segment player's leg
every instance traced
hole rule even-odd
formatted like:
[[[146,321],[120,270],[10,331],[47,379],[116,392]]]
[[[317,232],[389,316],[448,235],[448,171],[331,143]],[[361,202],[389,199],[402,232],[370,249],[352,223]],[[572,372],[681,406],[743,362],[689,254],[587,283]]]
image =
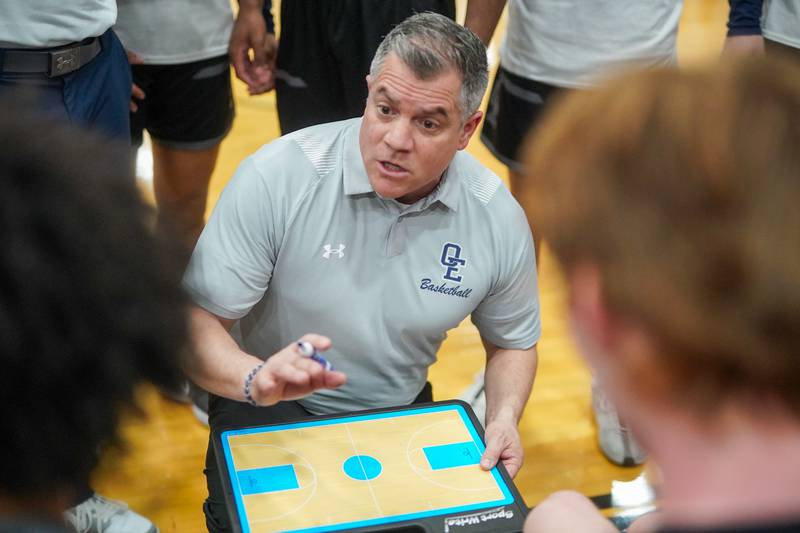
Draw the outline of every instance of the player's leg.
[[[524,533],[572,533],[576,532],[589,533],[614,533],[618,531],[606,518],[601,515],[589,499],[579,493],[571,491],[560,491],[552,494],[531,510],[525,522]]]
[[[339,11],[327,17],[327,39],[338,65],[337,80],[342,89],[343,99],[335,104],[339,110],[340,118],[357,117],[363,114],[367,96],[367,87],[365,78],[369,71],[372,59],[378,47],[388,33],[398,24],[413,14],[423,12],[435,12],[454,19],[456,12],[454,0],[397,0],[390,2],[382,0],[338,0],[336,4]]]
[[[188,258],[204,226],[204,217],[210,179],[215,166],[219,149],[219,144],[203,149],[183,149],[166,146],[155,140],[152,145],[154,166],[153,170],[154,190],[158,211],[158,227],[173,227],[183,240],[182,247]]]
[[[606,396],[599,384],[593,379],[591,392],[593,411],[597,428],[599,446],[606,458],[612,462],[621,466],[633,466],[642,464],[648,457],[619,415],[615,407]]]
[[[330,0],[323,2],[310,2],[295,0],[284,0],[281,4],[281,33],[277,59],[276,86],[276,101],[282,135],[311,125],[340,120],[348,117],[342,114],[343,91],[340,84],[339,65],[335,54],[327,37],[327,27],[331,18],[337,16],[341,5],[339,0]]]
[[[181,237],[188,258],[204,225],[204,217],[209,183],[217,158],[220,143],[230,129],[234,115],[228,58],[221,56],[186,64],[159,67],[158,74],[147,92],[147,127],[153,142],[153,181],[160,226],[172,225]]]
[[[549,99],[562,89],[519,76],[505,70],[501,64],[494,81],[481,134],[481,140],[497,159],[506,165],[509,171],[509,188],[516,197],[524,193],[527,177],[524,173],[519,156],[519,150],[530,128],[537,122]],[[535,216],[531,213],[526,213],[533,233],[537,263],[539,258],[540,242],[535,230]]]

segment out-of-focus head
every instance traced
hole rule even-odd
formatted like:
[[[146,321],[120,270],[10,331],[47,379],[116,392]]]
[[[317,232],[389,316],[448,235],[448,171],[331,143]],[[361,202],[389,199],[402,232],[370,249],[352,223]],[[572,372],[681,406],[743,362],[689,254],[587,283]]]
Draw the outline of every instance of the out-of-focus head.
[[[729,401],[748,403],[754,398],[774,400],[800,415],[800,178],[800,72],[794,65],[761,58],[751,58],[694,71],[660,70],[629,75],[600,89],[570,93],[554,107],[526,143],[527,167],[531,186],[522,201],[538,232],[551,247],[572,281],[589,269],[599,281],[598,299],[609,315],[643,330],[656,348],[655,364],[637,365],[635,359],[589,358],[590,362],[619,366],[642,396],[658,390],[697,412],[709,412]],[[573,282],[572,302],[587,298]],[[595,334],[595,346],[609,343]]]
[[[149,230],[152,211],[142,203],[129,167],[129,146],[111,146],[97,137],[20,112],[18,103],[0,103],[0,236],[4,251],[0,256],[0,416],[5,429],[0,444],[0,498],[29,498],[39,500],[65,494],[87,482],[102,447],[117,442],[120,413],[134,406],[134,388],[144,380],[166,385],[176,382],[179,374],[178,357],[184,343],[184,299],[179,288],[180,270]]]

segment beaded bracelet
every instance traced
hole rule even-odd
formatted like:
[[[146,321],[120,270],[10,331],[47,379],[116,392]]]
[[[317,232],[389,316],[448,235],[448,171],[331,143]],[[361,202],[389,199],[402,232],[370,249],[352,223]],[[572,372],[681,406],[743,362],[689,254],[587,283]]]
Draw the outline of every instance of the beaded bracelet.
[[[253,406],[258,407],[258,405],[251,395],[251,389],[252,383],[256,375],[264,365],[266,361],[262,362],[252,369],[246,377],[244,383],[244,395],[246,400],[249,404]]]

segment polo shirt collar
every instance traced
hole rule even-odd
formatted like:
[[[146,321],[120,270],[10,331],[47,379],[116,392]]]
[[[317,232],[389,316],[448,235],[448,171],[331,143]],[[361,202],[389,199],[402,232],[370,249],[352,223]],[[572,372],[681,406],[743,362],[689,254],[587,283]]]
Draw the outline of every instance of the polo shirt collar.
[[[343,181],[345,194],[349,196],[375,192],[368,178],[361,154],[359,142],[359,134],[363,118],[353,123],[345,135],[343,154]]]
[[[366,172],[360,150],[359,135],[362,118],[354,123],[345,136],[343,152],[343,181],[345,194],[349,196],[370,193],[375,193]],[[438,201],[453,211],[457,211],[459,195],[458,190],[458,181],[464,178],[453,167],[452,162],[445,172],[437,188],[430,194],[419,201],[423,209]]]

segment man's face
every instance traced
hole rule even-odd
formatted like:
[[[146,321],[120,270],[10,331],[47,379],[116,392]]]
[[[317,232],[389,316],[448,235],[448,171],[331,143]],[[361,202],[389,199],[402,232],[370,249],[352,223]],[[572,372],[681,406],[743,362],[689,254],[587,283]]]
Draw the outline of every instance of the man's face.
[[[369,92],[359,139],[361,153],[370,183],[379,196],[410,204],[432,192],[457,151],[465,148],[483,114],[478,110],[463,123],[460,107],[461,78],[457,71],[450,69],[430,80],[421,80],[393,53],[386,57],[382,70],[375,78],[367,77]]]

